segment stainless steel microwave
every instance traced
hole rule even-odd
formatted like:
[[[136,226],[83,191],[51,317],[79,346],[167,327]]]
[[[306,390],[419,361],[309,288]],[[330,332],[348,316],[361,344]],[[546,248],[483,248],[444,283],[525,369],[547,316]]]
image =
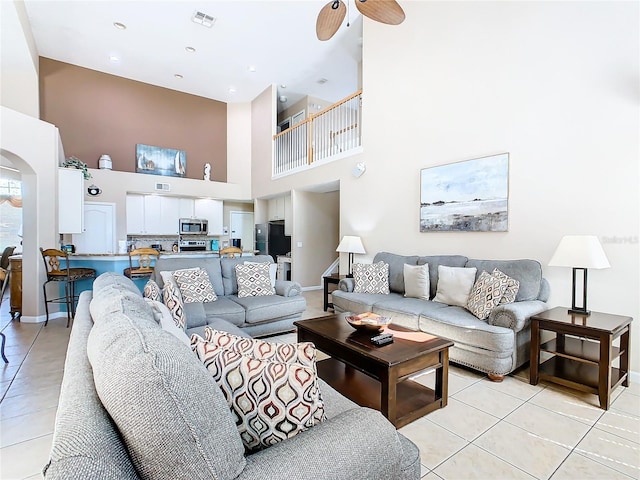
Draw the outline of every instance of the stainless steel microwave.
[[[207,235],[208,231],[208,220],[204,219],[185,218],[181,218],[179,221],[179,233],[182,235]]]

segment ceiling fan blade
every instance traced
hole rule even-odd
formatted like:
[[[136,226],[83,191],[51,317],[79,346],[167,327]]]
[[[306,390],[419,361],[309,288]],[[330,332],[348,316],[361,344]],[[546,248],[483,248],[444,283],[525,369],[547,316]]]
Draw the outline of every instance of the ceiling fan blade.
[[[390,25],[399,25],[405,20],[405,14],[401,6],[398,4],[396,0],[355,0],[356,7],[363,15],[373,20]]]
[[[316,31],[318,39],[322,41],[328,40],[336,33],[343,21],[346,15],[346,6],[342,0],[332,0],[322,8],[318,16],[316,26]]]

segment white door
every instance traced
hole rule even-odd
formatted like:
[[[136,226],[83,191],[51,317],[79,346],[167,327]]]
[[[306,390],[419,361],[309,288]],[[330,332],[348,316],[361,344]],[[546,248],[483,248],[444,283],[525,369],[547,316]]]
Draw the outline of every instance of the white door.
[[[230,214],[230,239],[241,239],[242,250],[249,251],[254,250],[254,217],[252,212],[232,212]]]
[[[115,253],[116,244],[114,235],[115,229],[115,204],[111,203],[89,202],[85,202],[84,209],[84,230],[82,234],[72,234],[72,241],[76,248],[76,253],[96,254]]]

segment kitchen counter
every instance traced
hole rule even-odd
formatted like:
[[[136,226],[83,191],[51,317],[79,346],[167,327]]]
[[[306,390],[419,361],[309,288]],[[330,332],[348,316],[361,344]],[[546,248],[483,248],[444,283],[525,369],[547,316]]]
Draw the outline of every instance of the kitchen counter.
[[[70,259],[81,259],[103,260],[128,259],[128,253],[76,253],[69,255]],[[213,255],[219,255],[219,251],[195,251],[173,252],[164,251],[160,252],[160,257],[169,256],[176,256],[180,255],[187,256],[206,255],[204,256]],[[251,256],[255,255],[256,251],[243,251],[242,256]]]

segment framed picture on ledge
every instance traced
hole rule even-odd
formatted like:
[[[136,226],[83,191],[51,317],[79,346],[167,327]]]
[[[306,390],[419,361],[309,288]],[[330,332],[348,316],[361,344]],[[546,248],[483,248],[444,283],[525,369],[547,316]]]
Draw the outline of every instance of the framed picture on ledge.
[[[167,176],[185,177],[186,171],[186,151],[141,144],[136,144],[136,173],[142,173]]]
[[[420,232],[443,231],[493,232],[508,232],[508,181],[509,153],[495,155],[441,166],[422,169],[420,191]]]

